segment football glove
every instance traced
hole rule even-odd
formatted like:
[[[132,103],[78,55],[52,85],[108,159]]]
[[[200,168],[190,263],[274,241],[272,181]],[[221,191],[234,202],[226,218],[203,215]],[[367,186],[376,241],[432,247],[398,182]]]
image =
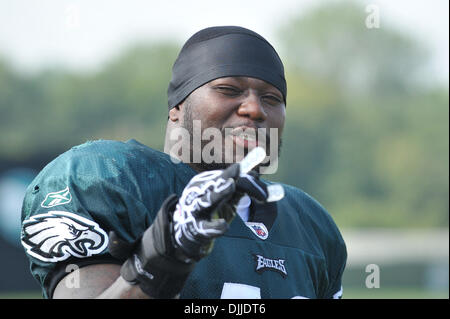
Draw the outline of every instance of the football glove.
[[[177,257],[186,262],[197,261],[210,253],[215,238],[224,234],[227,230],[229,224],[234,217],[234,210],[232,198],[235,192],[235,181],[239,176],[239,164],[234,164],[225,170],[219,170],[207,171],[194,176],[185,188],[177,204],[173,217],[173,228],[175,245],[181,252]]]

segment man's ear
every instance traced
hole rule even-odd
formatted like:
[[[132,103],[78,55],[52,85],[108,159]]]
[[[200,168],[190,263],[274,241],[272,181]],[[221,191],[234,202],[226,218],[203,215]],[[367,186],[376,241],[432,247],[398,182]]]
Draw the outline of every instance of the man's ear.
[[[168,116],[170,121],[173,122],[178,122],[180,118],[181,111],[180,110],[180,105],[178,105],[169,110],[169,114]]]

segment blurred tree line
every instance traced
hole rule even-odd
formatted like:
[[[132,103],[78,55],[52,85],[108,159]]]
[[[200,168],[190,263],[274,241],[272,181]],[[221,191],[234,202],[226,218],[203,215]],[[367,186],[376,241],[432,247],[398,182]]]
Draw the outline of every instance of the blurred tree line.
[[[423,84],[424,67],[429,58],[427,50],[417,41],[384,24],[378,29],[368,29],[365,25],[366,14],[363,7],[350,3],[339,3],[317,8],[281,26],[279,32],[280,54],[285,64],[288,84],[287,119],[278,173],[269,178],[297,186],[319,200],[333,216],[340,227],[448,227],[449,210],[448,183],[449,119],[448,88]],[[61,69],[47,70],[28,77],[19,73],[0,60],[0,162],[33,163],[34,159],[44,157],[47,162],[71,147],[92,139],[110,139],[125,140],[133,138],[151,147],[162,150],[167,116],[167,88],[173,63],[181,45],[169,42],[134,46],[95,73],[69,72]]]

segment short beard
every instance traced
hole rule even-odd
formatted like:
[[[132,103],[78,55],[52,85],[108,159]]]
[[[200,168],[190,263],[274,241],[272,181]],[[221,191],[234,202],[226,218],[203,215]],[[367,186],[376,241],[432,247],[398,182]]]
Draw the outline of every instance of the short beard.
[[[194,137],[194,130],[193,123],[195,119],[193,115],[193,103],[189,95],[184,102],[184,107],[183,126],[188,132],[190,137]],[[189,165],[195,170],[199,172],[205,171],[225,169],[234,163],[227,163],[223,158],[221,163],[214,162],[208,163],[204,162],[202,156],[201,158],[199,163],[193,163],[195,162],[186,163]],[[278,160],[281,155],[282,139],[280,136],[278,143]],[[193,155],[194,150],[192,141],[189,149],[190,149],[190,159],[194,158]],[[270,161],[269,163],[256,166],[253,170],[258,171],[260,167],[262,167],[270,165]],[[205,145],[210,142],[201,140],[201,151]],[[270,137],[267,133],[266,140],[269,143],[266,145],[270,145]],[[244,152],[244,156],[248,155],[249,150],[245,148]],[[225,130],[221,129],[222,136],[225,136]],[[270,149],[270,147],[267,148]]]

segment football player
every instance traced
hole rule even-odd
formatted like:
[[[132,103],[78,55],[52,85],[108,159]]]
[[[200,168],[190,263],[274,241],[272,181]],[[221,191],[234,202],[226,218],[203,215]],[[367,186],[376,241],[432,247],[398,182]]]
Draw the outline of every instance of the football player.
[[[30,260],[31,272],[40,284],[45,298],[340,298],[342,293],[341,281],[347,258],[345,244],[329,213],[314,199],[298,188],[282,184],[283,196],[278,185],[259,177],[265,165],[257,154],[261,147],[273,158],[279,149],[285,120],[287,90],[282,62],[272,45],[256,32],[240,27],[209,27],[196,33],[183,46],[174,65],[168,91],[169,109],[164,153],[150,148],[134,140],[124,142],[99,140],[79,145],[60,155],[43,169],[28,188],[23,204],[21,241]],[[211,147],[203,137],[211,133],[210,128],[220,133]],[[207,147],[214,148],[215,161],[204,160]],[[178,132],[186,132],[191,138],[180,141]],[[196,128],[202,138],[195,140]]]

